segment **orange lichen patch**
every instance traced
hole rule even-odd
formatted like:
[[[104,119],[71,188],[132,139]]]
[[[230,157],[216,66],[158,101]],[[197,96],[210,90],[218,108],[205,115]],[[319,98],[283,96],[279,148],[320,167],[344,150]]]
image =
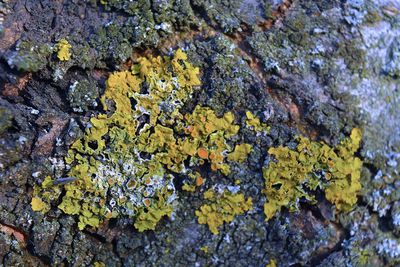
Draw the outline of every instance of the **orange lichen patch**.
[[[149,185],[151,182],[151,178],[149,177],[148,176],[145,180],[145,184]]]
[[[227,144],[226,139],[238,134],[239,126],[234,124],[235,117],[232,112],[227,112],[221,117],[217,117],[213,110],[207,107],[196,106],[196,107],[192,114],[185,114],[183,117],[186,125],[183,129],[184,133],[191,135],[187,138],[197,141],[197,154],[200,159],[197,163],[201,164],[203,160],[208,160],[211,164],[211,169],[214,171],[220,170],[223,174],[227,175],[230,171],[229,165],[225,161],[226,153],[232,151],[232,148]]]
[[[152,204],[151,203],[150,199],[144,199],[144,203],[146,207],[148,207]]]
[[[204,148],[199,148],[197,154],[198,152],[198,156],[203,159],[208,159],[208,151]]]
[[[195,192],[196,191],[196,187],[202,186],[204,184],[204,180],[199,172],[191,172],[187,174],[190,179],[186,180],[182,188],[183,190],[191,192]]]
[[[67,214],[80,216],[78,226],[81,230],[88,226],[97,228],[106,218],[114,218],[125,215],[135,219],[134,226],[140,231],[154,229],[157,222],[165,215],[171,215],[173,202],[176,198],[175,188],[172,182],[173,176],[167,169],[173,172],[180,172],[184,169],[183,162],[190,154],[195,155],[199,143],[189,141],[186,145],[186,154],[181,151],[172,126],[177,122],[183,124],[180,109],[190,96],[195,86],[200,85],[197,68],[185,60],[185,54],[179,49],[174,57],[160,57],[138,58],[139,63],[132,66],[130,70],[119,71],[110,75],[106,83],[106,89],[101,99],[104,113],[91,118],[83,137],[75,141],[71,146],[64,161],[71,167],[67,176],[76,178],[73,182],[64,185],[65,194],[59,208]],[[34,198],[40,198],[45,205],[41,205],[41,212],[47,212],[50,208],[49,203],[53,194],[52,190],[57,187],[37,186],[36,184]],[[32,206],[37,207],[38,201],[34,200]]]
[[[216,171],[218,170],[218,168],[217,164],[213,163],[212,163],[210,167],[211,167],[211,170]]]

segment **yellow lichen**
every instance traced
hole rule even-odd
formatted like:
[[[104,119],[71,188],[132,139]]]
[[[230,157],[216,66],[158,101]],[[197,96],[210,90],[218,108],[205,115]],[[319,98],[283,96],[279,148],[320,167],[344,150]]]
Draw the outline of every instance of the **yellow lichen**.
[[[309,192],[314,190],[318,187],[325,191],[326,199],[335,204],[337,209],[342,210],[349,210],[357,201],[357,192],[361,189],[360,180],[360,176],[362,161],[358,158],[354,156],[359,147],[361,139],[361,131],[358,129],[353,129],[350,137],[343,140],[339,146],[332,148],[322,142],[314,142],[302,137],[298,137],[298,144],[296,150],[292,150],[286,147],[269,148],[268,153],[274,156],[275,161],[270,162],[269,166],[263,169],[263,175],[265,179],[265,192],[268,199],[264,206],[264,212],[268,221],[271,218],[284,207],[288,207],[290,211],[298,210],[299,198],[304,198],[315,204],[315,199]]]
[[[93,266],[96,267],[106,267],[106,266],[103,262],[97,261],[93,263]]]
[[[273,259],[272,258],[266,266],[267,267],[276,267],[277,265],[276,266],[276,261]]]
[[[179,111],[191,96],[194,86],[200,85],[199,70],[186,61],[188,56],[179,49],[172,58],[159,56],[138,59],[138,63],[133,65],[130,70],[119,71],[110,75],[106,83],[106,89],[101,99],[104,113],[93,116],[87,126],[83,137],[75,141],[68,151],[65,161],[69,166],[68,176],[77,178],[72,182],[64,185],[65,194],[58,208],[67,214],[79,216],[78,228],[82,229],[87,226],[97,227],[106,219],[127,216],[135,219],[134,226],[140,231],[154,229],[158,221],[164,216],[169,216],[172,211],[172,202],[177,198],[173,182],[175,172],[189,176],[191,183],[184,186],[184,190],[192,191],[197,186],[201,186],[204,181],[201,176],[191,172],[185,164],[189,162],[188,166],[199,166],[209,161],[212,170],[218,170],[225,174],[229,173],[229,165],[225,162],[226,154],[233,151],[227,143],[227,139],[238,133],[239,126],[234,124],[235,117],[230,111],[219,117],[208,107],[196,106],[192,113],[183,114]],[[48,201],[44,198],[54,187],[49,188],[42,185],[34,193],[35,197],[41,199],[47,206]],[[230,160],[242,160],[246,150],[239,147],[238,151],[234,152]],[[47,212],[51,206],[41,207],[39,201],[34,200],[35,208]]]
[[[199,187],[203,185],[205,181],[199,172],[190,172],[186,175],[191,179],[189,179],[185,181],[183,186],[182,187],[183,190],[190,192],[195,192],[197,187]]]
[[[63,61],[67,61],[70,60],[71,56],[71,54],[70,50],[72,47],[66,39],[62,39],[56,44],[55,48],[57,52],[57,56],[59,60]]]
[[[362,163],[360,158],[353,156],[359,147],[362,135],[359,129],[356,128],[352,130],[350,137],[343,140],[337,148],[337,157],[332,153],[330,159],[328,155],[328,165],[331,176],[328,184],[325,190],[325,197],[340,210],[344,210],[346,211],[351,209],[357,201],[357,193],[361,188],[360,180]]]
[[[183,190],[190,192],[195,192],[196,188],[196,186],[187,184],[184,184],[182,187]]]
[[[154,230],[157,224],[163,216],[171,216],[172,210],[173,212],[172,206],[163,204],[164,203],[159,203],[158,205],[152,208],[148,208],[147,210],[142,210],[139,214],[138,218],[134,224],[135,228],[140,232],[142,232],[146,230]]]
[[[46,208],[46,204],[39,198],[35,197],[34,198],[33,197],[31,202],[32,210],[34,211],[42,211]]]
[[[31,204],[32,210],[40,212],[45,213],[49,211],[51,207],[51,202],[52,202],[58,198],[61,193],[61,191],[59,187],[58,186],[54,186],[53,183],[52,179],[50,176],[46,176],[44,180],[41,185],[42,186],[36,185],[34,187],[33,193],[34,197],[32,199]]]
[[[207,254],[209,251],[209,247],[208,246],[204,246],[200,248],[200,250]]]
[[[210,230],[214,234],[219,234],[218,228],[225,223],[233,221],[235,216],[243,214],[247,211],[252,210],[252,198],[250,197],[246,200],[243,194],[233,194],[226,190],[221,194],[216,193],[212,190],[209,190],[204,193],[204,199],[208,200],[209,204],[205,204],[200,207],[195,213],[198,218],[198,222],[201,224],[207,224]]]
[[[262,123],[261,123],[260,119],[254,115],[249,111],[246,111],[246,125],[252,129],[257,132],[266,131],[264,132],[269,132],[270,127],[266,125],[268,124]]]
[[[246,159],[248,155],[252,150],[252,146],[249,144],[238,144],[240,145],[236,145],[234,151],[231,153],[227,155],[227,159],[231,161],[242,162]]]

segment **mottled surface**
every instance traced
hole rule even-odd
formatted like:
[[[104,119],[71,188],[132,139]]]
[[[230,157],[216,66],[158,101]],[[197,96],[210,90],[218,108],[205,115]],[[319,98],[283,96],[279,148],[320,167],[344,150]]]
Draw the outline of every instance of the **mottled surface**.
[[[349,0],[343,1],[207,0],[118,0],[98,1],[2,0],[0,4],[0,266],[41,266],[45,265],[88,266],[206,266],[264,266],[274,258],[279,266],[397,266],[400,262],[400,71],[400,4],[396,1]],[[84,127],[91,117],[99,113],[99,96],[104,93],[106,79],[111,71],[127,69],[139,56],[164,54],[169,55],[179,47],[185,50],[191,63],[200,68],[202,85],[182,110],[190,113],[197,104],[209,106],[219,115],[232,110],[240,126],[245,125],[245,111],[249,110],[272,128],[267,135],[259,135],[242,126],[235,141],[253,144],[253,151],[244,163],[231,163],[231,173],[227,176],[204,169],[205,184],[194,192],[181,191],[183,176],[175,180],[179,198],[175,205],[172,217],[163,219],[154,231],[136,232],[129,218],[110,219],[98,229],[77,230],[77,217],[64,214],[56,208],[60,198],[46,215],[32,211],[30,204],[34,185],[42,182],[46,176],[62,177],[66,172],[64,158],[70,145],[83,135]],[[350,133],[355,126],[363,130],[362,148],[358,154],[364,161],[361,180],[362,186],[357,205],[350,212],[339,212],[326,200],[321,192],[316,192],[317,205],[301,200],[299,212],[284,210],[271,220],[265,222],[262,168],[271,159],[267,152],[269,147],[281,145],[295,147],[295,135],[302,134],[314,140],[323,140],[333,146]],[[253,199],[253,210],[224,225],[216,236],[206,226],[198,224],[195,212],[204,202],[203,193],[210,188],[222,188],[233,185],[236,180],[240,180],[240,191]],[[64,37],[71,45],[72,58],[66,62],[58,60],[54,47]]]

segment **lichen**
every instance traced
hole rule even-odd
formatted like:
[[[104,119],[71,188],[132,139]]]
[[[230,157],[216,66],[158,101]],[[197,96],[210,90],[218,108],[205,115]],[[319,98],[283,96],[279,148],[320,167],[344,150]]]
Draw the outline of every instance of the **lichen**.
[[[7,57],[7,62],[11,67],[24,72],[36,72],[45,67],[48,62],[48,58],[52,51],[51,47],[48,44],[35,41],[29,41],[25,40],[17,43],[16,47],[14,52],[10,52]]]
[[[44,180],[41,184],[41,186],[37,185],[34,186],[34,190],[33,194],[34,196],[31,201],[31,206],[33,211],[36,211],[44,213],[48,212],[51,208],[51,202],[52,202],[58,198],[61,193],[61,191],[59,187],[54,185],[51,176],[46,176]]]
[[[276,266],[276,261],[273,259],[272,258],[266,266],[267,267],[276,267],[277,265]]]
[[[204,246],[199,249],[204,252],[206,254],[210,253],[209,252],[209,247],[208,246]]]
[[[187,175],[189,179],[186,179],[183,184],[182,189],[185,191],[191,192],[195,192],[197,187],[199,187],[203,185],[205,181],[205,180],[201,175],[199,172],[191,172]]]
[[[246,126],[250,128],[257,132],[264,132],[268,133],[270,129],[270,127],[266,124],[261,122],[259,118],[254,115],[249,111],[246,111]]]
[[[270,162],[269,166],[263,168],[263,175],[265,179],[265,193],[268,199],[264,206],[264,210],[267,220],[271,219],[282,207],[286,207],[291,211],[297,210],[301,198],[307,199],[311,204],[316,202],[314,197],[310,192],[315,191],[318,187],[324,191],[327,200],[336,205],[337,209],[346,211],[351,209],[353,205],[357,202],[357,194],[361,188],[360,179],[362,161],[354,155],[359,147],[361,139],[361,131],[357,128],[353,129],[349,138],[345,138],[338,146],[333,148],[322,142],[315,142],[303,137],[298,137],[298,144],[295,150],[282,146],[275,148],[269,148],[268,153],[274,156],[275,161]]]
[[[252,150],[252,146],[249,144],[238,144],[240,145],[236,145],[234,151],[228,154],[227,157],[228,160],[239,162],[243,162],[247,157]]]
[[[55,49],[56,53],[57,51],[57,56],[59,60],[63,61],[67,61],[70,60],[71,56],[71,54],[70,50],[72,47],[66,39],[62,39],[56,44]]]
[[[225,157],[232,161],[242,161],[247,155],[250,149],[247,145],[237,145],[234,151],[227,143],[227,139],[237,134],[240,126],[234,124],[234,115],[230,112],[225,113],[222,117],[218,117],[213,110],[207,107],[196,106],[192,113],[182,114],[180,110],[193,93],[193,87],[200,85],[199,70],[187,61],[187,56],[183,51],[177,50],[173,58],[159,56],[139,59],[130,69],[111,74],[106,83],[106,89],[101,99],[104,113],[91,118],[86,128],[84,136],[72,144],[64,161],[69,165],[68,176],[77,179],[64,185],[65,194],[58,208],[67,214],[77,215],[79,219],[78,228],[83,229],[87,226],[98,227],[104,220],[124,216],[134,218],[134,226],[140,231],[155,229],[156,224],[162,217],[171,215],[173,202],[177,197],[173,180],[176,173],[187,176],[194,184],[184,186],[184,190],[193,191],[193,186],[202,186],[204,179],[189,167],[200,166],[209,161],[211,170],[227,174],[231,171]],[[35,190],[33,204],[38,211],[47,212],[49,207],[41,208],[39,200],[48,188],[41,186],[42,191]]]
[[[243,214],[247,211],[252,210],[253,203],[252,202],[252,198],[250,197],[246,200],[244,195],[240,193],[236,194],[225,190],[221,193],[216,192],[211,189],[204,193],[204,199],[208,200],[209,204],[205,204],[200,207],[195,213],[198,218],[199,224],[207,224],[211,232],[216,235],[219,233],[218,228],[225,223],[233,221],[235,216]]]
[[[79,81],[75,81],[70,85],[67,98],[70,106],[74,112],[82,112],[87,111],[91,108],[95,108],[98,104],[96,100],[99,96],[97,85],[95,82],[89,79],[84,79]]]
[[[93,267],[105,267],[106,266],[105,263],[104,263],[100,261],[97,261],[93,263]]]

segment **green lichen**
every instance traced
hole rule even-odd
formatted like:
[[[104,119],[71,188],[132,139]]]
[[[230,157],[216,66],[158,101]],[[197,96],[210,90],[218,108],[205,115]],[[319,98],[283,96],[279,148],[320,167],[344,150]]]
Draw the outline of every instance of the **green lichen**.
[[[204,199],[208,200],[209,204],[205,204],[200,207],[195,213],[198,218],[198,222],[201,224],[207,224],[211,232],[216,235],[219,233],[218,228],[225,223],[233,221],[235,216],[243,214],[247,211],[252,210],[253,203],[252,202],[252,198],[250,197],[246,200],[243,194],[235,194],[230,192],[226,190],[220,194],[211,189],[204,193]]]
[[[32,72],[36,72],[45,67],[48,61],[48,57],[51,55],[52,51],[51,47],[47,44],[38,43],[34,41],[22,41],[18,43],[17,42],[16,51],[10,54],[8,58],[8,63],[11,67],[15,68],[20,71]]]
[[[282,146],[275,148],[271,148],[267,151],[276,159],[263,169],[263,175],[265,179],[265,193],[268,199],[264,206],[264,210],[267,220],[271,219],[282,207],[286,207],[291,211],[297,210],[300,198],[304,198],[312,203],[315,203],[315,197],[309,192],[316,190],[318,187],[325,191],[325,195],[328,201],[336,205],[336,209],[348,211],[357,201],[357,193],[361,189],[360,178],[362,162],[359,158],[354,155],[359,147],[361,139],[361,130],[354,128],[349,138],[344,139],[337,147],[332,148],[322,142],[314,142],[299,136],[297,148],[294,150]]]
[[[339,47],[337,53],[340,56],[344,59],[345,63],[350,70],[357,73],[362,74],[365,72],[366,53],[363,49],[359,47],[355,41],[351,41],[347,41],[342,43]]]
[[[106,266],[105,263],[104,263],[100,261],[97,261],[93,263],[93,267],[105,267]]]
[[[234,124],[234,116],[230,111],[219,118],[210,108],[197,106],[191,114],[181,114],[180,109],[191,96],[194,87],[200,85],[199,70],[189,63],[184,52],[177,50],[173,58],[160,57],[139,58],[137,63],[131,69],[111,74],[107,81],[107,86],[101,101],[105,113],[91,118],[83,137],[72,144],[65,159],[69,167],[68,176],[77,179],[64,186],[66,193],[58,207],[67,214],[79,216],[78,228],[82,229],[88,226],[97,227],[106,219],[127,216],[135,219],[134,226],[140,231],[154,229],[158,221],[164,216],[170,216],[173,210],[172,203],[177,198],[173,181],[175,172],[191,177],[197,175],[187,167],[203,165],[208,160],[212,170],[228,174],[230,170],[226,158],[227,153],[232,152],[232,148],[227,144],[227,139],[237,134],[239,126]],[[48,207],[43,207],[39,200],[48,203],[41,198],[48,188],[42,186],[43,191],[35,191],[33,206],[39,211],[48,212]],[[227,159],[232,161],[241,160],[250,149],[238,149],[239,155]],[[197,177],[195,181],[198,187],[203,181]]]

